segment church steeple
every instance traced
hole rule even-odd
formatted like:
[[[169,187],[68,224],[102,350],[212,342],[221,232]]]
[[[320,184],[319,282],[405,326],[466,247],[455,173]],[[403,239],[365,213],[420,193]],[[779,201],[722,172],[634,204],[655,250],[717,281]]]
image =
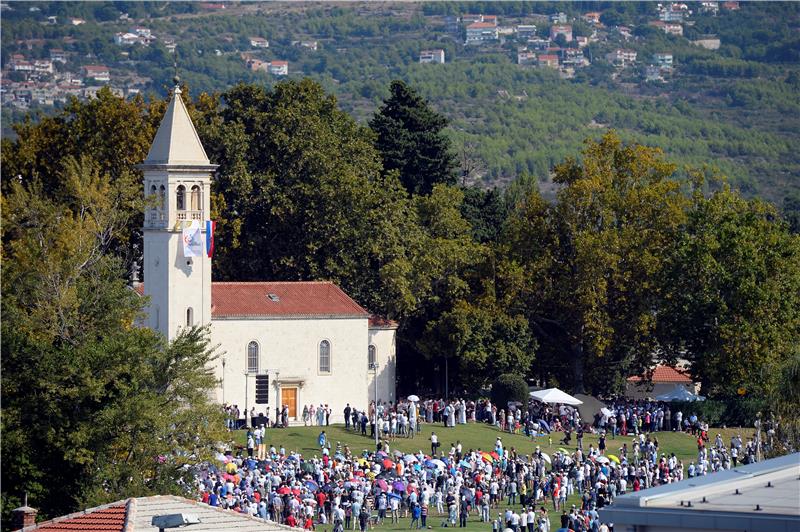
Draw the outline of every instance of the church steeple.
[[[173,95],[144,163],[145,164],[202,165],[208,165],[209,161],[202,144],[181,97],[181,90],[176,83]]]
[[[175,91],[156,134],[146,159],[139,166],[144,176],[144,195],[149,199],[143,226],[144,254],[144,294],[150,298],[149,312],[151,328],[161,331],[169,339],[173,339],[181,327],[209,324],[211,320],[211,257],[184,246],[183,229],[193,229],[206,238],[206,221],[210,220],[210,197],[212,173],[218,166],[210,163],[182,99],[176,79]]]

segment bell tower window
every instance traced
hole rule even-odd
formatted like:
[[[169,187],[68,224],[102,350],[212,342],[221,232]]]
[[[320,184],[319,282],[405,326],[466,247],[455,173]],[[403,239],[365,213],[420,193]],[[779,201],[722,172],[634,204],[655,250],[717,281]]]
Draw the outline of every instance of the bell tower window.
[[[176,192],[176,209],[182,211],[186,210],[186,190],[184,185],[178,185]]]
[[[159,189],[159,209],[163,210],[165,207],[165,189],[164,185],[161,185]]]
[[[193,211],[197,211],[201,210],[201,190],[199,186],[195,185],[191,188],[190,205],[190,209]]]

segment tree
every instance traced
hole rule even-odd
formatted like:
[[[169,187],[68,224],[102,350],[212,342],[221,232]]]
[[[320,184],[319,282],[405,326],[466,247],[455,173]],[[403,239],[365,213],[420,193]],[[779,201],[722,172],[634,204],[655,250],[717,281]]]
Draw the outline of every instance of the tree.
[[[305,80],[280,83],[271,91],[252,85],[240,85],[221,95],[227,106],[223,109],[208,101],[198,109],[198,128],[212,160],[220,164],[214,190],[214,209],[219,221],[219,251],[215,259],[215,273],[219,279],[253,280],[272,279],[292,280],[325,279],[336,282],[368,309],[396,318],[407,313],[416,305],[414,289],[409,279],[410,246],[419,234],[412,206],[394,175],[381,175],[379,157],[372,144],[371,133],[338,108],[336,99],[326,94],[319,84]]]
[[[561,185],[555,204],[546,203],[536,190],[512,214],[505,240],[511,258],[525,268],[528,279],[522,300],[517,303],[526,312],[540,345],[538,367],[571,384],[575,392],[583,392],[589,382],[594,391],[617,389],[628,375],[639,373],[652,363],[657,348],[656,313],[663,293],[655,281],[661,274],[666,252],[676,235],[684,216],[683,206],[686,202],[678,182],[671,179],[675,166],[664,161],[660,150],[636,145],[626,146],[611,131],[598,142],[588,141],[581,163],[571,158],[556,167],[554,181]]]
[[[492,403],[499,408],[507,408],[508,404],[512,402],[518,402],[523,404],[527,404],[529,393],[529,388],[523,377],[518,373],[505,373],[498,376],[492,385],[491,396]]]
[[[432,110],[429,104],[413,89],[400,80],[391,82],[389,97],[370,122],[370,126],[377,136],[375,144],[382,158],[384,172],[398,171],[401,182],[410,193],[419,194],[429,194],[436,183],[455,184],[457,163],[448,138],[442,133],[448,121],[441,115]]]
[[[707,197],[695,193],[686,223],[669,258],[664,280],[668,295],[661,319],[664,347],[675,356],[690,359],[692,373],[702,384],[704,394],[726,398],[736,397],[739,389],[744,389],[747,396],[762,397],[777,389],[776,378],[779,372],[771,370],[783,360],[793,348],[800,334],[800,238],[790,232],[773,207],[759,200],[746,200],[726,186]]]
[[[10,183],[3,196],[2,361],[3,503],[4,519],[26,494],[46,518],[126,497],[178,491],[188,457],[207,458],[223,438],[221,409],[209,399],[216,382],[209,368],[214,356],[204,329],[186,330],[169,346],[154,332],[136,325],[145,301],[126,285],[123,261],[110,250],[120,231],[127,230],[129,211],[119,208],[117,185],[93,160],[68,158],[59,174],[63,193],[58,200],[48,197],[40,180]]]

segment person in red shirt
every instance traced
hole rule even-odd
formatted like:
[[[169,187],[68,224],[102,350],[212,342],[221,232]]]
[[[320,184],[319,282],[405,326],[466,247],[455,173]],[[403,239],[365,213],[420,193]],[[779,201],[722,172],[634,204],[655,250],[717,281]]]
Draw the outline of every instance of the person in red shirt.
[[[286,519],[286,525],[291,527],[295,527],[297,526],[297,522],[293,514],[290,513],[288,517]]]
[[[313,530],[314,526],[312,518],[309,516],[305,518],[304,529],[306,530]]]

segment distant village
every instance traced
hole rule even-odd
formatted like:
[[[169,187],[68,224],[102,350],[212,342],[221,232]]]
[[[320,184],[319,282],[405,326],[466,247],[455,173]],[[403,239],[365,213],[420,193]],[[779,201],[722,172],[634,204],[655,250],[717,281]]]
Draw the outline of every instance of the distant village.
[[[508,51],[507,43],[514,43],[516,50],[514,60],[522,68],[555,69],[563,79],[574,77],[577,71],[599,61],[612,65],[615,69],[614,77],[634,67],[641,83],[663,83],[670,79],[678,67],[670,50],[663,50],[645,58],[625,44],[636,39],[630,26],[608,27],[601,22],[602,12],[588,12],[580,15],[580,22],[591,29],[588,35],[574,35],[572,22],[566,14],[532,15],[524,22],[506,26],[496,15],[470,14],[442,17],[446,32],[463,36],[465,47]],[[134,67],[118,65],[114,68],[101,64],[86,64],[92,58],[64,50],[75,40],[67,36],[63,40],[64,48],[50,47],[54,42],[41,39],[31,39],[15,43],[23,52],[11,54],[3,65],[0,93],[3,105],[26,109],[33,105],[52,105],[66,102],[69,97],[90,98],[104,86],[109,86],[115,94],[126,97],[144,91],[153,81],[137,74]],[[252,72],[262,72],[276,79],[290,75],[289,61],[277,59],[266,60],[262,52],[270,47],[269,40],[261,36],[249,36],[249,49],[237,53],[243,65]],[[648,25],[672,35],[683,36],[684,25],[691,25],[692,10],[684,3],[657,4],[657,18],[648,21]],[[174,54],[176,47],[175,37],[160,35],[132,21],[129,30],[114,34],[113,44],[122,48],[147,47],[159,42],[170,53]],[[448,60],[444,49],[424,49],[419,51],[418,62],[425,64],[445,64]],[[700,2],[701,13],[716,15],[719,10],[739,10],[739,2]],[[79,18],[59,19],[53,16],[42,18],[41,23],[48,25],[66,24],[76,26],[87,23]],[[615,46],[602,57],[593,57],[588,50],[589,43],[603,43]],[[708,49],[718,49],[720,40],[712,35],[691,42]],[[316,40],[297,40],[290,44],[316,53],[320,45]],[[49,44],[48,57],[42,59],[41,54],[25,54],[24,50],[37,49]],[[206,10],[225,10],[225,4],[205,3],[200,6]],[[7,4],[0,4],[2,12],[12,8]],[[129,19],[124,13],[120,18],[121,23]],[[221,50],[213,50],[215,54],[222,55]]]

